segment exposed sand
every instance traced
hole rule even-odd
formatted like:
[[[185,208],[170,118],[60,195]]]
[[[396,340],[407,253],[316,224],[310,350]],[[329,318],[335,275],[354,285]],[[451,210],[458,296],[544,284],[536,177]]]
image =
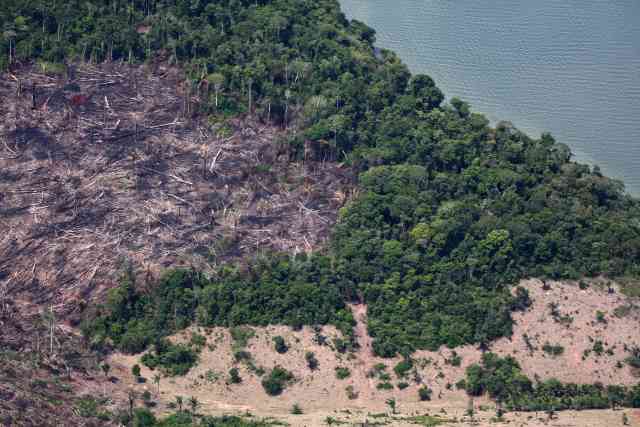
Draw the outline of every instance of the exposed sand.
[[[371,415],[391,412],[385,401],[391,397],[397,400],[399,417],[427,413],[458,421],[458,425],[471,425],[472,421],[464,417],[469,404],[467,395],[451,386],[464,377],[465,367],[480,360],[481,352],[470,345],[455,350],[463,359],[458,368],[444,362],[451,357],[451,350],[442,347],[438,352],[419,351],[414,354],[418,374],[424,384],[415,383],[412,372],[405,380],[397,379],[392,367],[401,359],[385,359],[374,357],[371,352],[371,339],[365,334],[366,306],[351,306],[358,321],[356,329],[361,349],[352,356],[334,351],[331,346],[314,343],[314,332],[309,328],[296,332],[287,327],[253,328],[256,333],[245,350],[251,353],[255,365],[267,369],[279,364],[294,373],[296,380],[280,397],[270,397],[264,392],[259,377],[248,369],[245,363],[234,363],[230,333],[223,328],[199,329],[207,338],[207,346],[200,355],[200,363],[184,377],[162,378],[158,410],[164,411],[175,396],[196,397],[200,403],[199,412],[210,414],[235,413],[249,413],[262,417],[269,416],[286,420],[294,426],[324,426],[328,416],[351,423],[384,420]],[[502,355],[513,355],[531,378],[545,379],[554,377],[567,382],[635,385],[638,381],[626,364],[616,368],[617,361],[622,362],[629,354],[623,350],[624,345],[640,344],[639,313],[637,308],[621,319],[613,315],[614,309],[628,302],[620,293],[609,294],[595,286],[583,291],[574,284],[550,283],[551,289],[544,291],[539,280],[522,281],[535,303],[527,312],[515,315],[516,324],[513,337],[495,342],[491,350]],[[609,426],[622,425],[622,411],[567,411],[558,414],[558,419],[548,420],[545,413],[513,413],[506,415],[509,425],[594,426]],[[122,377],[140,391],[147,388],[155,393],[155,387],[150,380],[147,384],[134,384],[129,368],[139,360],[134,356],[114,355],[111,361]],[[376,363],[384,363],[394,385],[402,381],[409,383],[407,389],[377,390],[378,379],[366,375]],[[483,426],[495,415],[495,406],[486,399],[475,399],[476,420]],[[566,326],[554,320],[550,313],[549,303],[557,303],[559,312],[573,316],[573,321]],[[582,361],[583,351],[594,346],[589,338],[603,341],[605,351],[600,357],[593,353]],[[278,354],[274,349],[272,337],[282,335],[291,349],[285,354]],[[554,357],[547,354],[540,348],[547,342],[564,346],[564,354]],[[243,381],[237,385],[226,385],[228,369],[237,366]],[[313,372],[306,366],[305,351],[313,351],[319,361],[319,370]],[[417,389],[426,384],[434,391],[430,402],[419,402]],[[336,379],[335,370],[337,366],[349,367],[352,376],[343,380]],[[633,425],[640,425],[640,411],[625,410]],[[416,425],[406,420],[385,418],[386,425]],[[340,335],[331,327],[325,327],[321,333],[330,338]],[[305,411],[303,415],[294,416],[289,413],[295,403]],[[528,334],[534,350],[530,354],[522,334]],[[606,324],[596,321],[597,309],[605,313]],[[358,398],[348,399],[347,386],[352,386]],[[151,379],[154,373],[142,366],[142,376]],[[185,331],[175,339],[188,339],[192,331]],[[608,348],[614,349],[612,355],[605,353]]]

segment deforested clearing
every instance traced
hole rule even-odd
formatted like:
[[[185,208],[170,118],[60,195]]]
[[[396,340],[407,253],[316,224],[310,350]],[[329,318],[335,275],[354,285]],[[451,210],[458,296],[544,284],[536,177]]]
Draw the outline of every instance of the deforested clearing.
[[[453,350],[443,347],[436,351],[418,351],[412,355],[414,367],[401,377],[394,368],[404,359],[375,357],[371,349],[371,338],[366,334],[367,306],[360,304],[349,306],[356,318],[357,351],[341,353],[334,343],[341,333],[331,326],[315,329],[306,327],[297,332],[285,326],[255,327],[245,347],[238,348],[227,328],[191,328],[171,338],[177,342],[187,342],[194,333],[207,338],[197,365],[185,377],[165,377],[159,386],[160,394],[152,382],[139,383],[130,375],[131,367],[139,361],[139,357],[116,354],[109,359],[128,385],[153,392],[159,403],[159,411],[169,411],[175,396],[196,396],[204,413],[225,414],[249,413],[286,420],[293,425],[322,426],[330,416],[348,423],[375,421],[377,416],[393,427],[415,425],[413,416],[427,414],[445,419],[444,425],[503,425],[495,420],[495,403],[485,397],[470,400],[466,393],[455,386],[465,375],[466,368],[480,360],[482,353],[476,346],[463,346]],[[593,280],[588,289],[581,289],[576,282],[545,282],[533,279],[520,282],[532,295],[533,305],[527,312],[516,315],[513,337],[497,340],[489,350],[502,356],[514,356],[528,376],[542,381],[555,378],[567,383],[600,383],[604,385],[636,385],[638,373],[625,363],[633,343],[640,343],[640,333],[635,326],[640,319],[640,309],[625,295],[607,292],[605,281]],[[584,426],[607,426],[620,420],[620,411],[562,411],[550,419],[542,412],[514,412],[504,415],[504,424]],[[268,396],[261,385],[262,374],[275,366],[283,366],[294,374],[295,380],[279,397]],[[542,349],[546,342],[563,346],[563,355],[550,356]],[[274,350],[274,336],[282,336],[289,347],[287,353],[279,354]],[[228,383],[228,371],[236,367],[242,380],[239,384]],[[305,359],[307,352],[313,352],[318,362],[318,369],[310,369]],[[430,401],[420,401],[418,390],[427,386],[432,392]],[[385,402],[390,398],[396,399],[399,414],[392,414]],[[336,378],[335,370],[339,367],[347,368],[351,374],[345,379]],[[597,340],[605,343],[605,350],[599,354],[589,351]],[[288,413],[295,403],[305,411],[303,415],[295,416]],[[633,304],[623,318],[613,314],[629,304]],[[142,377],[152,378],[157,373],[142,366]],[[563,321],[549,313],[553,306],[568,320]],[[606,313],[605,322],[596,320],[597,312]],[[475,417],[467,415],[470,403],[474,407]],[[389,390],[379,387],[384,381],[392,385]],[[239,350],[244,352],[241,360],[236,356]],[[398,383],[408,384],[400,390]]]
[[[212,123],[191,113],[199,103],[199,92],[188,93],[180,70],[161,63],[137,66],[114,63],[99,66],[79,63],[67,67],[68,78],[45,72],[34,65],[6,75],[0,82],[0,98],[8,101],[0,105],[0,278],[10,281],[5,291],[28,311],[31,304],[53,306],[56,312],[70,315],[84,303],[114,285],[124,264],[131,263],[148,279],[166,267],[187,266],[205,270],[223,261],[265,251],[308,252],[323,245],[340,208],[350,196],[354,174],[339,163],[321,161],[310,155],[303,161],[290,161],[287,147],[279,142],[286,132],[283,128],[251,119],[236,118]]]

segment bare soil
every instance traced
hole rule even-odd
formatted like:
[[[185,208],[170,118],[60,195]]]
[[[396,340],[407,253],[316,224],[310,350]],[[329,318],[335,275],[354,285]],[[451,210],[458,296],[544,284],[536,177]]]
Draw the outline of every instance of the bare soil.
[[[29,387],[29,381],[63,379],[67,392],[52,391],[47,398],[60,404],[50,406],[49,417],[33,418],[33,425],[90,425],[63,408],[73,408],[73,399],[83,393],[111,396],[115,404],[126,400],[126,391],[113,374],[109,380],[96,371],[98,362],[78,336],[77,329],[85,308],[104,299],[105,292],[116,285],[121,269],[130,264],[142,278],[141,283],[152,283],[166,267],[190,266],[206,272],[225,262],[263,251],[308,252],[322,247],[342,205],[349,199],[354,178],[349,169],[338,163],[316,161],[313,151],[302,161],[293,161],[285,140],[289,131],[248,117],[231,120],[199,113],[203,87],[188,88],[181,70],[161,62],[137,66],[116,63],[99,65],[73,64],[62,75],[47,73],[32,65],[0,75],[0,195],[0,350],[13,352],[0,362],[0,390],[5,398],[0,414],[25,415],[21,402],[45,402]],[[42,316],[49,309],[54,313],[53,348],[48,350],[43,342],[49,333]],[[29,367],[35,353],[43,365],[57,368],[40,370]],[[78,352],[72,365],[67,360],[71,350]]]
[[[268,370],[277,365],[283,366],[294,374],[296,381],[279,397],[270,397],[263,390],[260,377],[250,370],[245,362],[237,363],[233,356],[233,343],[228,331],[222,328],[197,331],[207,337],[207,345],[200,355],[200,363],[186,377],[164,378],[160,384],[159,410],[164,412],[177,395],[186,397],[195,396],[201,404],[200,412],[216,414],[249,412],[258,416],[283,419],[295,426],[326,426],[326,418],[331,417],[351,423],[383,420],[393,425],[415,425],[408,417],[426,413],[457,421],[453,425],[502,425],[491,421],[495,414],[495,404],[484,398],[471,401],[463,391],[456,390],[454,384],[463,378],[466,367],[480,360],[481,351],[469,345],[455,350],[462,359],[460,366],[451,366],[452,351],[444,347],[435,352],[421,351],[415,353],[416,370],[403,379],[398,378],[392,369],[400,359],[383,359],[372,356],[371,339],[366,333],[366,305],[353,305],[352,309],[358,321],[356,328],[360,349],[351,355],[338,353],[331,343],[340,334],[331,327],[325,327],[321,334],[328,337],[328,345],[319,345],[310,327],[297,332],[285,327],[254,328],[255,333],[245,350],[251,354],[254,365]],[[624,348],[640,343],[640,333],[637,329],[640,311],[633,307],[622,319],[613,315],[615,309],[633,302],[619,293],[609,294],[596,283],[582,291],[573,283],[548,283],[550,290],[544,290],[540,280],[526,280],[520,284],[529,290],[534,302],[529,311],[517,315],[513,338],[496,341],[490,350],[499,354],[514,356],[531,378],[547,379],[554,377],[567,382],[635,385],[639,380],[623,361],[629,354]],[[640,412],[627,411],[565,411],[550,421],[544,413],[511,413],[505,416],[510,425],[543,426],[603,426],[622,425],[622,412],[640,426]],[[139,362],[136,356],[114,355],[112,361],[128,378],[128,384],[139,389],[147,388],[156,394],[155,386],[136,384],[129,373],[132,365]],[[379,390],[376,386],[382,381],[369,375],[370,370],[378,363],[386,364],[394,389],[389,391]],[[559,323],[550,313],[549,303],[558,303],[558,310],[573,317],[572,322]],[[275,335],[283,336],[291,349],[285,354],[277,354],[272,340]],[[564,346],[564,354],[552,357],[540,348],[547,342]],[[583,360],[584,351],[592,347],[596,339],[605,343],[605,351],[602,355],[591,354]],[[319,361],[319,369],[313,372],[307,367],[304,354],[312,350]],[[425,384],[434,391],[432,401],[420,402],[417,390]],[[227,384],[228,369],[239,367],[242,384]],[[336,378],[335,367],[347,367],[352,374],[343,381]],[[397,400],[399,414],[393,416],[385,402],[391,397]],[[289,414],[293,404],[299,404],[305,414],[296,416]],[[605,313],[606,324],[596,321],[597,309]],[[473,421],[465,414],[471,404],[477,413]],[[188,340],[194,329],[176,336],[176,340]],[[398,390],[397,384],[404,381],[409,384],[405,390]],[[531,351],[522,337],[528,335],[533,346]],[[143,376],[152,378],[154,373],[143,367]],[[349,398],[348,385],[358,397]],[[615,349],[611,355],[606,349]]]

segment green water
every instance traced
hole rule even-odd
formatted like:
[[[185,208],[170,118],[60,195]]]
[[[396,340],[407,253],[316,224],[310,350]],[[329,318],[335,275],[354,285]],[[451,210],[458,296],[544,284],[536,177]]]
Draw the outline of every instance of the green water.
[[[362,20],[377,30],[377,45],[395,50],[414,72],[424,72],[432,76],[447,95],[461,97],[493,121],[508,120],[533,136],[549,130],[559,141],[570,145],[577,160],[599,165],[606,174],[624,181],[629,192],[640,196],[640,0],[340,0],[347,17]]]

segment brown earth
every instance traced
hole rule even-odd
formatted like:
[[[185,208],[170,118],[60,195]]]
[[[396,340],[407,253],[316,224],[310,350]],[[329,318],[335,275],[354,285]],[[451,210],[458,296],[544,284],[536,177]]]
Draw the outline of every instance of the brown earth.
[[[356,328],[360,349],[351,355],[337,353],[331,344],[332,338],[340,335],[332,327],[325,327],[321,333],[329,338],[328,345],[319,345],[310,327],[297,332],[285,327],[254,328],[255,333],[245,350],[251,353],[254,365],[268,370],[279,364],[294,373],[296,380],[280,397],[269,397],[263,390],[260,377],[250,370],[246,363],[235,363],[233,356],[233,343],[228,331],[222,328],[196,330],[207,337],[207,345],[201,353],[199,364],[184,377],[164,378],[161,382],[159,396],[153,384],[137,385],[129,373],[139,357],[116,355],[110,359],[128,379],[126,384],[141,391],[147,387],[160,402],[159,411],[165,411],[175,396],[196,397],[201,404],[200,412],[209,414],[246,413],[283,419],[295,426],[323,426],[328,416],[352,423],[379,419],[371,414],[390,413],[385,401],[390,398],[397,399],[400,415],[385,418],[393,425],[413,425],[407,418],[412,415],[430,413],[467,425],[473,424],[465,414],[470,404],[469,398],[452,385],[463,378],[466,367],[480,360],[481,352],[472,345],[456,349],[463,362],[458,368],[450,364],[452,352],[445,347],[436,352],[420,351],[415,353],[416,369],[404,380],[396,378],[393,368],[400,359],[385,359],[374,357],[371,352],[371,338],[366,335],[366,305],[351,306],[358,321]],[[596,282],[583,291],[574,283],[548,283],[550,290],[543,290],[541,280],[526,280],[521,283],[531,294],[534,304],[526,313],[516,315],[513,338],[497,340],[490,350],[502,355],[513,355],[530,378],[548,379],[554,377],[566,382],[634,385],[639,381],[623,361],[630,354],[623,348],[640,344],[638,325],[640,310],[635,306],[622,318],[614,316],[616,309],[630,303],[629,299],[619,293],[608,294]],[[550,421],[544,413],[511,413],[506,416],[511,425],[596,426],[621,425],[622,411],[566,411]],[[406,389],[380,390],[375,386],[382,381],[367,374],[378,363],[385,364],[394,384],[404,381],[410,384]],[[473,404],[478,413],[475,418],[483,426],[495,415],[494,404],[486,399],[476,399]],[[572,322],[558,323],[550,313],[549,303],[558,303],[558,310],[573,317]],[[583,351],[594,346],[590,339],[603,341],[606,352],[601,355],[591,354],[583,360]],[[277,335],[283,336],[291,349],[285,354],[276,353],[272,339]],[[564,346],[564,354],[553,357],[540,348],[547,342]],[[306,365],[304,353],[312,350],[319,361],[320,369],[312,372]],[[243,382],[238,385],[227,384],[228,370],[234,366],[239,368]],[[426,384],[434,391],[431,402],[419,402],[417,389]],[[349,378],[342,380],[336,378],[335,367],[348,367],[351,373]],[[297,416],[289,415],[293,404],[299,404],[305,414]],[[640,412],[627,410],[630,419],[640,422]],[[597,322],[596,315],[597,310],[605,313],[606,323]],[[192,331],[187,331],[174,338],[188,340]],[[523,338],[524,333],[529,336],[533,349],[529,350]],[[347,386],[352,386],[357,398],[349,399]],[[143,376],[152,378],[154,373],[143,367]],[[606,349],[612,349],[613,354],[607,354]]]
[[[45,73],[34,65],[0,75],[0,156],[0,343],[10,343],[17,359],[36,352],[56,363],[65,361],[64,342],[69,341],[96,370],[97,362],[77,336],[77,326],[86,307],[103,300],[105,292],[116,284],[122,268],[130,265],[150,283],[167,267],[191,266],[205,272],[226,261],[269,250],[292,252],[311,251],[324,245],[341,206],[350,196],[354,175],[339,163],[325,162],[308,146],[304,162],[293,160],[288,145],[281,142],[289,132],[249,117],[226,120],[200,113],[200,97],[206,95],[205,87],[188,88],[181,70],[159,62],[142,66],[73,64],[62,74]],[[52,309],[54,349],[40,350],[42,314]],[[91,391],[94,386],[123,396],[120,388],[95,383],[95,372],[76,388]],[[0,385],[15,391],[19,384],[0,374]],[[85,372],[71,367],[71,378],[85,378]],[[10,402],[16,402],[21,393],[13,393]],[[56,398],[65,402],[64,392]]]
[[[132,67],[120,64],[110,64],[97,67],[81,63],[69,68],[65,76],[49,76],[31,68],[0,78],[0,98],[12,101],[0,105],[0,297],[20,299],[22,308],[34,303],[34,312],[51,305],[56,313],[67,316],[80,305],[113,285],[124,262],[129,262],[149,277],[169,266],[191,265],[206,270],[226,259],[265,250],[297,252],[314,250],[325,242],[338,211],[348,196],[353,175],[337,163],[290,161],[287,146],[277,142],[287,135],[281,129],[246,118],[212,123],[194,113],[199,105],[198,91],[187,97],[183,77],[179,70],[159,64]],[[31,91],[35,83],[35,109]]]

